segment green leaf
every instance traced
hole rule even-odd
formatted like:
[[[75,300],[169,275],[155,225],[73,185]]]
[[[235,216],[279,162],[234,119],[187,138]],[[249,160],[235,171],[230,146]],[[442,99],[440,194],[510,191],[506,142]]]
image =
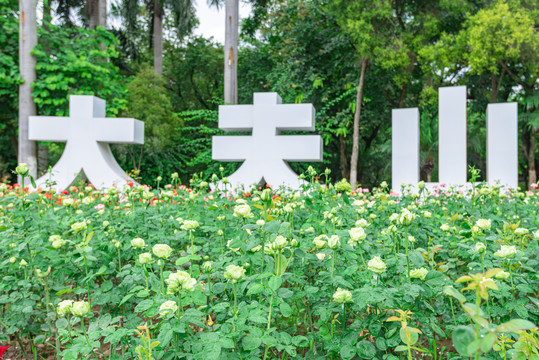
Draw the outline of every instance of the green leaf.
[[[468,352],[468,347],[475,339],[475,334],[473,330],[468,326],[459,326],[454,329],[452,336],[453,344],[460,355],[465,356],[471,356]]]
[[[267,318],[267,314],[264,310],[260,309],[254,309],[249,312],[248,320],[252,321],[256,323],[266,324],[268,319]]]
[[[292,309],[289,304],[284,301],[282,303],[281,301],[280,308],[281,314],[286,318],[291,316],[292,314]]]
[[[374,345],[370,342],[366,340],[365,340],[358,342],[356,346],[357,350],[357,353],[360,358],[367,359],[373,359],[376,354],[376,349]]]
[[[342,359],[352,359],[356,354],[356,349],[352,346],[346,344],[341,347],[340,354]]]
[[[251,286],[250,286],[247,292],[247,296],[260,293],[264,288],[262,284],[255,284]]]
[[[400,337],[403,343],[410,346],[415,344],[418,340],[418,333],[411,331],[408,330],[409,338],[406,336],[406,329],[402,328],[400,330]]]
[[[66,328],[68,327],[68,323],[67,319],[62,317],[55,321],[56,328],[61,329]]]
[[[492,348],[496,340],[497,336],[496,332],[492,331],[486,335],[486,336],[481,339],[481,343],[480,345],[481,351],[486,353],[487,352]]]
[[[256,335],[250,334],[248,334],[248,335],[244,337],[242,341],[242,345],[244,350],[249,351],[256,349],[260,347],[262,343],[262,341],[261,337]]]
[[[134,310],[137,313],[143,312],[149,309],[153,304],[153,300],[149,299],[145,300],[144,300],[137,305]]]
[[[522,330],[527,330],[534,329],[536,326],[532,323],[529,321],[521,319],[514,319],[502,324],[497,327],[496,331],[501,332],[512,332]]]
[[[409,258],[412,263],[417,267],[422,267],[424,264],[425,266],[425,260],[421,253],[417,250],[415,250],[410,252],[409,253]]]
[[[275,292],[281,285],[282,284],[282,280],[280,276],[272,276],[269,281],[268,284],[269,288]]]
[[[466,297],[452,286],[446,286],[445,288],[444,286],[443,293],[450,296],[451,296],[455,298],[461,303],[465,302],[466,301]]]
[[[281,226],[281,224],[279,221],[275,220],[265,224],[265,225],[261,228],[267,232],[272,233],[277,233],[279,230]]]

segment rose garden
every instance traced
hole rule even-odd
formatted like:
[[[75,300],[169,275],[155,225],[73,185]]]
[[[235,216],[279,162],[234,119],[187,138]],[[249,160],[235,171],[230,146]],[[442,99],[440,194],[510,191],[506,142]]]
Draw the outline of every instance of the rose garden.
[[[539,360],[539,195],[536,169],[539,120],[539,9],[537,3],[523,0],[451,4],[441,1],[326,0],[248,1],[250,14],[239,23],[239,0],[208,1],[209,5],[223,8],[226,20],[224,45],[196,34],[198,5],[190,1],[25,1],[0,0],[0,109],[0,256],[0,359],[108,359],[115,360],[200,359],[404,359]]]

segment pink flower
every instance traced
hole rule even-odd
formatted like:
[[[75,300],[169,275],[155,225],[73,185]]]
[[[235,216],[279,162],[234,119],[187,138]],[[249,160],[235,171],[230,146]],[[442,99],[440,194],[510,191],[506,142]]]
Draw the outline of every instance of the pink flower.
[[[93,207],[95,208],[95,209],[100,211],[105,209],[105,205],[103,204],[99,204]]]

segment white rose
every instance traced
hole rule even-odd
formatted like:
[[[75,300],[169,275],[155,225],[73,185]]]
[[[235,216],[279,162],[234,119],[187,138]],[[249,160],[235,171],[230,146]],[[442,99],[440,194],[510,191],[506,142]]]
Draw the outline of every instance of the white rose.
[[[177,303],[174,301],[170,300],[165,302],[160,306],[159,313],[160,313],[160,317],[164,317],[169,314],[174,314],[178,309]]]
[[[483,254],[486,250],[486,245],[484,243],[480,242],[479,242],[475,244],[475,251],[480,254]]]
[[[338,247],[340,244],[340,240],[338,236],[336,235],[332,235],[328,240],[328,247],[333,249],[334,248]]]
[[[322,249],[326,244],[327,242],[323,239],[327,239],[326,235],[321,235],[317,237],[316,236],[313,240],[313,244],[319,249]]]
[[[251,211],[251,209],[249,205],[243,204],[245,205],[239,205],[234,207],[234,215],[235,217],[244,218],[251,218],[254,216]]]
[[[63,316],[65,316],[70,313],[73,303],[73,301],[71,300],[63,300],[58,304],[57,311],[58,315]]]
[[[142,252],[139,256],[139,263],[142,264],[146,264],[151,262],[152,257],[151,253],[147,252],[143,253]]]
[[[422,268],[410,270],[410,278],[417,278],[423,280],[425,280],[426,275],[428,274],[428,270],[422,267]]]
[[[55,240],[52,244],[52,247],[56,249],[63,247],[66,243],[66,241],[62,239],[57,239],[59,240]]]
[[[153,246],[152,250],[153,254],[159,258],[168,258],[172,253],[172,248],[169,246],[165,244],[157,244]]]
[[[513,258],[517,253],[517,249],[515,246],[511,246],[501,245],[500,249],[494,253],[494,256],[504,258]]]
[[[242,267],[231,264],[226,267],[226,270],[224,274],[225,279],[233,280],[233,282],[235,282],[240,279],[244,277],[246,270]]]
[[[363,228],[361,227],[356,227],[358,228],[353,228],[349,230],[349,234],[351,239],[356,242],[358,242],[363,240],[366,238],[366,234]]]
[[[81,222],[77,222],[71,225],[71,229],[75,232],[79,232],[86,229],[87,228],[87,224],[86,220],[85,220]]]
[[[376,256],[368,262],[368,269],[378,274],[385,272],[387,267],[385,263],[382,261],[380,257]]]
[[[338,288],[336,292],[333,295],[333,299],[336,303],[341,304],[347,303],[349,302],[353,302],[352,295],[350,291],[348,290],[344,290],[340,288]]]
[[[146,244],[145,245],[145,241],[141,238],[135,238],[131,240],[131,246],[135,248],[144,248]]]
[[[489,219],[480,219],[478,220],[477,220],[475,225],[479,227],[482,230],[490,230],[491,226],[491,220]]]
[[[71,309],[71,313],[75,316],[79,317],[83,317],[90,312],[90,304],[86,301],[78,301],[73,303]]]
[[[184,220],[183,223],[180,228],[183,230],[188,231],[192,231],[199,227],[199,223],[195,220]]]

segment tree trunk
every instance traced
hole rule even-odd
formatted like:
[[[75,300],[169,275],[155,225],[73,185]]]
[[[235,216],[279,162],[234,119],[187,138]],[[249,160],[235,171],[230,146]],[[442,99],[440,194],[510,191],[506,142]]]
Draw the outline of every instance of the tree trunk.
[[[37,168],[36,147],[35,142],[28,140],[28,134],[29,116],[36,115],[36,106],[33,100],[31,84],[36,81],[36,58],[30,53],[37,44],[37,33],[36,12],[37,0],[19,0],[20,17],[19,38],[19,56],[20,76],[23,82],[19,87],[19,130],[18,153],[18,163],[27,163],[31,175],[35,177],[37,174]]]
[[[347,152],[346,139],[344,135],[339,135],[340,153],[340,166],[341,176],[344,180],[345,179],[349,178],[350,173],[349,173],[347,157]]]
[[[530,130],[530,135],[528,153],[527,160],[528,158],[528,188],[530,188],[529,185],[537,183],[537,179],[536,164],[535,154],[537,146],[537,130],[533,126]]]
[[[86,10],[88,15],[89,21],[89,29],[94,30],[95,30],[98,24],[99,18],[99,13],[98,0],[87,0],[86,3]]]
[[[37,145],[38,169],[37,167],[38,176],[42,176],[48,169],[48,146],[43,144],[37,143]]]
[[[224,68],[224,100],[225,104],[237,104],[237,60],[238,38],[239,6],[239,0],[226,0],[225,7],[225,15],[226,19],[225,24],[225,34],[224,57],[225,61]]]
[[[163,14],[160,0],[154,0],[154,11],[153,34],[154,66],[154,70],[160,75],[162,75],[162,68],[163,58],[162,60],[163,52]]]
[[[98,26],[102,26],[106,28],[107,26],[107,0],[98,0],[98,15],[99,19],[98,22]]]
[[[353,135],[353,144],[350,165],[350,183],[353,189],[355,189],[357,184],[358,167],[359,147],[359,124],[361,112],[361,107],[364,84],[365,73],[368,62],[367,58],[366,59],[361,60],[361,71],[359,83],[357,91],[356,103],[356,107],[354,116]]]
[[[51,5],[52,7],[52,0],[44,0],[43,3],[43,27],[46,31],[50,31],[48,24],[50,24],[52,20]]]
[[[106,27],[107,5],[106,0],[86,0],[86,9],[88,14],[89,20],[89,29],[96,30],[97,26],[101,26]]]

